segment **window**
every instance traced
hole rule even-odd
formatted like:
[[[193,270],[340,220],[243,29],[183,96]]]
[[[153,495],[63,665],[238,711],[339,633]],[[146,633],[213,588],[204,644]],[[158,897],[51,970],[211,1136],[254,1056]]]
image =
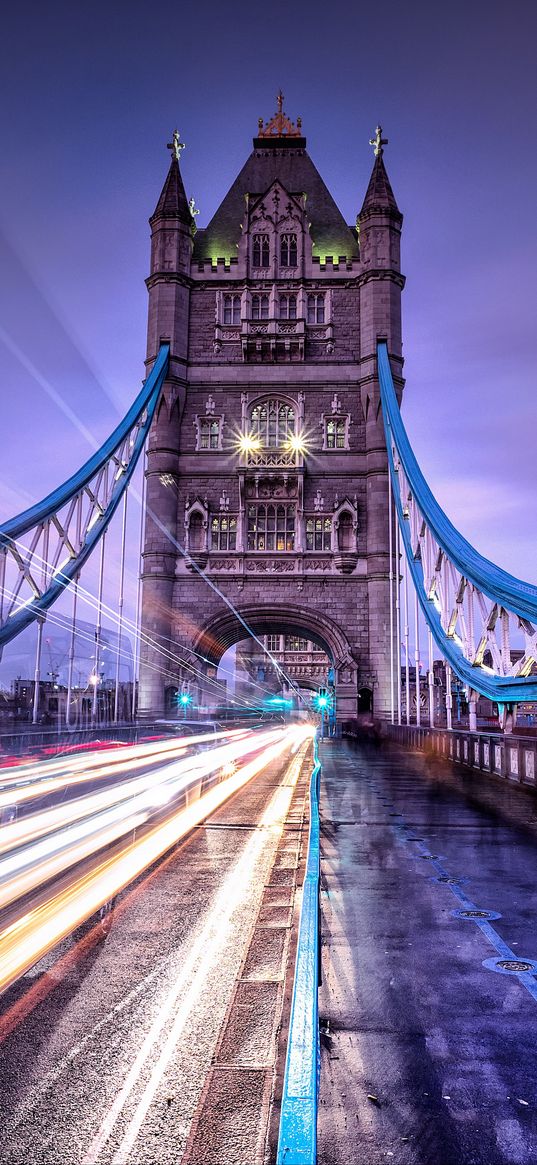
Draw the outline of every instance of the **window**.
[[[280,295],[279,302],[279,315],[280,319],[285,319],[296,320],[297,316],[297,296],[293,294]]]
[[[269,268],[270,259],[269,234],[254,234],[253,239],[252,258],[254,267],[263,268]]]
[[[285,651],[295,652],[308,650],[308,640],[296,635],[285,635]]]
[[[222,551],[233,551],[236,549],[237,517],[226,515],[220,515],[212,517],[211,524],[211,549]]]
[[[221,420],[218,418],[201,418],[198,422],[198,448],[200,451],[215,450],[219,450],[221,447],[220,437],[221,433]]]
[[[253,407],[250,420],[252,436],[258,440],[261,447],[266,448],[282,448],[289,440],[290,436],[294,433],[295,421],[293,408],[278,400],[269,400]]]
[[[247,516],[248,531],[247,536],[247,550],[262,551],[292,551],[294,547],[295,515],[294,506],[272,505],[252,505],[248,507]]]
[[[306,550],[326,551],[331,549],[331,517],[312,517],[306,519]]]
[[[296,234],[282,234],[280,241],[280,265],[286,267],[297,267],[297,238]]]
[[[326,438],[325,443],[327,449],[344,449],[348,447],[347,436],[347,417],[335,418],[327,419],[325,423],[325,434]]]
[[[252,295],[252,320],[268,319],[269,315],[269,296],[265,294],[261,295]]]
[[[223,298],[223,324],[239,324],[241,316],[241,299],[239,295],[226,294]]]
[[[280,635],[276,634],[271,634],[266,636],[266,646],[268,651],[273,653],[280,650]]]
[[[325,298],[323,293],[318,294],[309,294],[307,298],[307,322],[311,324],[321,324],[325,322]]]

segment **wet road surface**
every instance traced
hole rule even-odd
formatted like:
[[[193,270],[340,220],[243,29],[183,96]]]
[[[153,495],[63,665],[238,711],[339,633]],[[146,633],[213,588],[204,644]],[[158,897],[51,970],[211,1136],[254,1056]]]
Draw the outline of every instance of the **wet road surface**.
[[[269,766],[190,835],[157,867],[121,896],[106,940],[95,926],[70,939],[28,973],[3,996],[0,1031],[0,1159],[3,1165],[112,1165],[224,1160],[249,1165],[267,1128],[271,1081],[274,1077],[277,1026],[281,1011],[296,875],[303,835],[303,804],[312,761],[301,762],[287,754]],[[224,1157],[206,1086],[211,1074],[220,1097],[219,1121],[230,1152]],[[239,1076],[230,1113],[217,1064]],[[243,1019],[234,1025],[232,1002],[238,995]],[[199,1153],[205,1139],[208,1152]]]
[[[373,1165],[393,1161],[395,1165],[535,1165],[537,1158],[537,964],[537,801],[531,792],[507,787],[467,771],[398,751],[384,751],[343,741],[321,745],[323,987],[320,996],[322,1055],[319,1125],[319,1161],[324,1165]]]

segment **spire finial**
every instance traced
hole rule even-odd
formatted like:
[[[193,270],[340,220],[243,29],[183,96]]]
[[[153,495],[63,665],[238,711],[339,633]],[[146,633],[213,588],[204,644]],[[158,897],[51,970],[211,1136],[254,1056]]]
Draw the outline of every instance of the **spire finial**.
[[[172,151],[172,159],[175,158],[179,163],[180,159],[181,151],[185,148],[185,144],[180,139],[179,131],[175,129],[172,136],[172,141],[167,144],[167,148]]]
[[[269,121],[264,125],[263,119],[259,117],[258,124],[258,136],[261,138],[301,137],[301,119],[298,117],[296,127],[285,113],[283,107],[284,97],[281,87],[276,97],[277,103],[277,111]]]
[[[382,127],[378,125],[375,132],[376,134],[375,138],[370,139],[369,143],[373,148],[375,157],[383,156],[383,146],[388,145],[388,139],[384,139],[382,136]]]

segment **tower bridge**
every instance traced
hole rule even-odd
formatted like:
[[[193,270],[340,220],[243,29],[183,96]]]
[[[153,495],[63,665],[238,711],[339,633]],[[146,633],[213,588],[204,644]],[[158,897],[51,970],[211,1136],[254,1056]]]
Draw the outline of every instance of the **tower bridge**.
[[[229,616],[222,608],[222,594],[254,629],[310,636],[329,652],[335,675],[337,717],[346,721],[356,715],[358,689],[368,689],[379,716],[389,711],[390,687],[386,632],[389,620],[388,469],[376,367],[377,336],[386,338],[397,383],[402,389],[400,236],[402,220],[376,139],[373,170],[357,212],[356,224],[348,226],[307,152],[303,131],[277,113],[254,138],[253,150],[207,227],[196,229],[183,186],[177,149],[151,221],[148,358],[152,363],[163,340],[171,345],[168,371],[148,445],[147,472],[148,513],[144,550],[142,625],[148,639],[173,651],[189,649],[192,627],[203,621],[205,639],[229,644]],[[164,684],[150,647],[143,650],[140,679],[140,714],[156,716],[164,709]],[[169,532],[183,544],[187,555],[172,552]],[[207,593],[206,576],[218,582],[218,592]]]
[[[250,156],[205,228],[181,176],[182,135],[173,132],[168,174],[152,215],[146,381],[123,421],[86,463],[50,495],[0,527],[0,650],[35,632],[35,677],[23,683],[32,724],[0,726],[0,1039],[2,1043],[0,1159],[101,1165],[172,1159],[191,1165],[313,1165],[317,1162],[416,1165],[530,1165],[537,1161],[533,1019],[537,999],[535,794],[537,739],[529,722],[537,700],[537,589],[485,560],[454,528],[424,480],[402,421],[401,214],[387,174],[381,126],[372,138],[373,166],[349,226],[308,154],[301,121],[288,118],[280,92],[275,116],[259,123]],[[139,594],[133,618],[126,607],[127,508],[140,505]],[[61,725],[42,727],[44,642]],[[244,664],[230,703],[224,665],[234,647]],[[54,666],[53,639],[62,632],[62,668]],[[97,588],[88,582],[87,565],[95,550]],[[129,691],[120,688],[127,655]]]

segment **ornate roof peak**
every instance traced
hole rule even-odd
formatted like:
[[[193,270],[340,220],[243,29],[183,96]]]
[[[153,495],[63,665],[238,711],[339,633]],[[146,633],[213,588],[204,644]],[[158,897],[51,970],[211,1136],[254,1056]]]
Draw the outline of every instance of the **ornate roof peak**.
[[[264,124],[263,118],[259,118],[258,123],[258,138],[302,138],[302,122],[300,117],[297,116],[296,125],[291,121],[283,109],[284,96],[280,88],[277,98],[278,109],[270,120]]]

